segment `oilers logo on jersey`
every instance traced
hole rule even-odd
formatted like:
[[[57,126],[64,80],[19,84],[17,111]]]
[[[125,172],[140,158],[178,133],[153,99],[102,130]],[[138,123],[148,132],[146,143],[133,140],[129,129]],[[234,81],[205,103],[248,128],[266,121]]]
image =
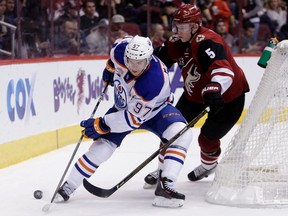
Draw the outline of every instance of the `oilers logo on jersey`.
[[[114,98],[116,107],[120,108],[121,109],[125,108],[127,105],[127,94],[125,90],[125,88],[123,88],[119,80],[114,80]]]

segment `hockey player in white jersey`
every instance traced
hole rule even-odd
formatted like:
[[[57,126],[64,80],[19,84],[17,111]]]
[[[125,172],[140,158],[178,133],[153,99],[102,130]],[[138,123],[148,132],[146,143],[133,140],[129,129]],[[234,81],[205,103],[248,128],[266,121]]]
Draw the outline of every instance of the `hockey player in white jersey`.
[[[123,139],[132,131],[136,129],[145,129],[154,133],[165,143],[186,126],[186,121],[180,112],[170,102],[171,95],[169,78],[166,66],[153,54],[152,44],[149,38],[138,36],[133,37],[126,37],[115,42],[111,50],[109,59],[103,73],[103,80],[114,86],[114,99],[115,103],[113,107],[109,109],[103,117],[93,118],[81,121],[80,125],[85,128],[85,136],[93,139],[93,143],[89,149],[75,164],[70,174],[67,179],[58,191],[54,201],[59,202],[67,201],[72,193],[82,184],[84,178],[89,178],[103,162],[110,158],[116,148],[120,146]],[[158,184],[155,191],[155,198],[152,204],[155,206],[168,207],[182,207],[186,196],[176,191],[175,186],[175,182],[179,174],[184,162],[188,148],[192,140],[192,130],[188,130],[169,146],[166,150]]]

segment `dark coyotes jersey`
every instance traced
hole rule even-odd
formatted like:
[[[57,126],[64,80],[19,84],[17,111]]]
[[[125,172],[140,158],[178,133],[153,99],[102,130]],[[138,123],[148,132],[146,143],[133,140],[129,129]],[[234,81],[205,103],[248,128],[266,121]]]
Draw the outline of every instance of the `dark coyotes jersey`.
[[[249,86],[245,76],[241,68],[236,63],[228,47],[220,35],[209,29],[201,26],[197,33],[195,34],[190,42],[184,43],[175,36],[171,36],[160,49],[155,51],[155,53],[169,68],[173,63],[177,62],[182,71],[182,75],[184,80],[184,92],[189,100],[198,103],[203,103],[201,92],[205,85],[212,81],[218,81],[224,89],[223,97],[225,102],[230,102],[245,92],[249,92]],[[226,76],[230,77],[232,81],[232,85],[225,83],[221,83],[221,78]],[[227,89],[224,88],[226,84]]]

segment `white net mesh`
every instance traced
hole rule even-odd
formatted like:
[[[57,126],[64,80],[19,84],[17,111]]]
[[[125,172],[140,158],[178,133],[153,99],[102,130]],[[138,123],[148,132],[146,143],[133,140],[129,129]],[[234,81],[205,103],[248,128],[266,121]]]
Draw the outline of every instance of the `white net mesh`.
[[[258,88],[245,117],[241,125],[230,143],[217,167],[213,183],[206,196],[207,201],[218,204],[240,206],[251,206],[288,205],[288,50],[284,51],[277,46],[270,59]]]

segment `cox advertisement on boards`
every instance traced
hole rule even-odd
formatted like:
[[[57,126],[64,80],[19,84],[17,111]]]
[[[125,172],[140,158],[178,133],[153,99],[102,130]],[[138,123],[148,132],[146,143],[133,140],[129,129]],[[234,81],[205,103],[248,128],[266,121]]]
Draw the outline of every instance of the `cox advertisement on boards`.
[[[1,65],[0,80],[1,91],[0,92],[0,118],[1,122],[0,127],[0,144],[5,143],[45,132],[78,124],[83,119],[89,118],[104,88],[104,84],[102,81],[102,71],[106,64],[106,59],[101,60],[89,60],[57,61],[34,63],[26,63],[24,60],[22,64]],[[258,57],[239,57],[235,59],[243,69],[250,85],[250,93],[247,94],[245,107],[247,108],[251,101],[261,79],[264,70],[257,66]],[[176,64],[170,69],[171,87],[175,96],[174,105],[183,91],[183,82],[180,71]],[[95,115],[96,116],[103,116],[108,109],[113,105],[113,88],[109,87]]]

